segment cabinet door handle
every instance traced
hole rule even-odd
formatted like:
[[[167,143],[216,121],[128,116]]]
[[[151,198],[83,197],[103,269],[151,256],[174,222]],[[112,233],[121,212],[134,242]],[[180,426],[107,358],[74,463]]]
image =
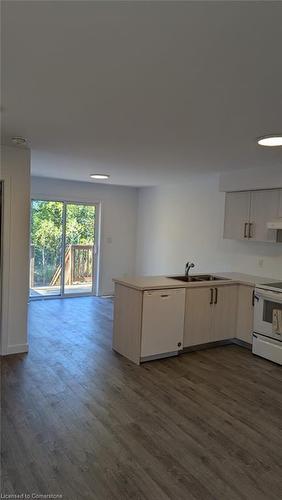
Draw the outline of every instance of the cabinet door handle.
[[[248,226],[249,226],[248,231],[248,238],[250,238],[251,240],[252,236],[252,229],[253,223],[249,223]]]
[[[210,288],[211,295],[210,300],[210,304],[211,306],[214,302],[213,300],[214,298],[214,288]]]
[[[244,225],[244,238],[247,238],[248,236],[247,229],[249,224],[246,222]]]
[[[215,288],[215,300],[214,304],[217,304],[218,302],[218,288]]]

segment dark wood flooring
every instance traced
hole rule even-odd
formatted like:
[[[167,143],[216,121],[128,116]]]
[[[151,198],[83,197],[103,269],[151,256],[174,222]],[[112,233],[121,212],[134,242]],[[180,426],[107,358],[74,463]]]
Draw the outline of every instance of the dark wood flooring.
[[[60,494],[67,500],[78,499],[108,500],[139,499],[269,500],[282,498],[282,369],[278,366],[253,356],[249,351],[237,346],[220,347],[137,366],[111,351],[112,305],[111,300],[92,298],[81,298],[32,302],[30,306],[30,351],[28,355],[12,356],[2,359],[2,470],[1,493]]]

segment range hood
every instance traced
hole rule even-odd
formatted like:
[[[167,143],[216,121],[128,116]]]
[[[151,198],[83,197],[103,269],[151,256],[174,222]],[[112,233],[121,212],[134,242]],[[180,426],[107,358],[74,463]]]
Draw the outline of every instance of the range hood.
[[[268,229],[281,230],[282,230],[282,217],[278,217],[280,218],[275,218],[268,222],[267,225]]]

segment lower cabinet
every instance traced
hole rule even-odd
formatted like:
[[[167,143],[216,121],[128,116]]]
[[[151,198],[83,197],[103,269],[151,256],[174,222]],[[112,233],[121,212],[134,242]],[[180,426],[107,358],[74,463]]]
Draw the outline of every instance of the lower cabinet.
[[[141,291],[116,283],[115,290],[114,324],[113,337],[113,349],[137,364],[149,358],[164,357],[175,354],[183,348],[201,345],[224,340],[237,338],[248,343],[252,343],[253,317],[253,295],[254,287],[249,285],[219,285],[212,281],[209,285],[184,288]]]
[[[210,342],[213,310],[211,289],[206,287],[194,288],[186,289],[185,317],[184,328],[184,333],[183,346],[186,347],[197,345]]]
[[[183,342],[184,348],[216,341],[234,338],[236,334],[237,306],[238,294],[238,285],[225,285],[220,286],[216,286],[186,289],[185,319],[184,330],[184,340]]]
[[[226,286],[216,287],[213,309],[213,319],[211,333],[211,341],[216,341],[234,338],[236,335],[237,307],[238,301],[238,285],[233,286]]]

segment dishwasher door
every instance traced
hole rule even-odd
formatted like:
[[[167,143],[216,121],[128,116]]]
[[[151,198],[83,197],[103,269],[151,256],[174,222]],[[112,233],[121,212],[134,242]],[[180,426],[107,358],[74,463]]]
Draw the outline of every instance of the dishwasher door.
[[[154,357],[159,357],[177,354],[183,347],[184,314],[185,308],[185,289],[168,289],[164,290],[144,291],[143,302],[142,330],[141,341],[141,358]]]

